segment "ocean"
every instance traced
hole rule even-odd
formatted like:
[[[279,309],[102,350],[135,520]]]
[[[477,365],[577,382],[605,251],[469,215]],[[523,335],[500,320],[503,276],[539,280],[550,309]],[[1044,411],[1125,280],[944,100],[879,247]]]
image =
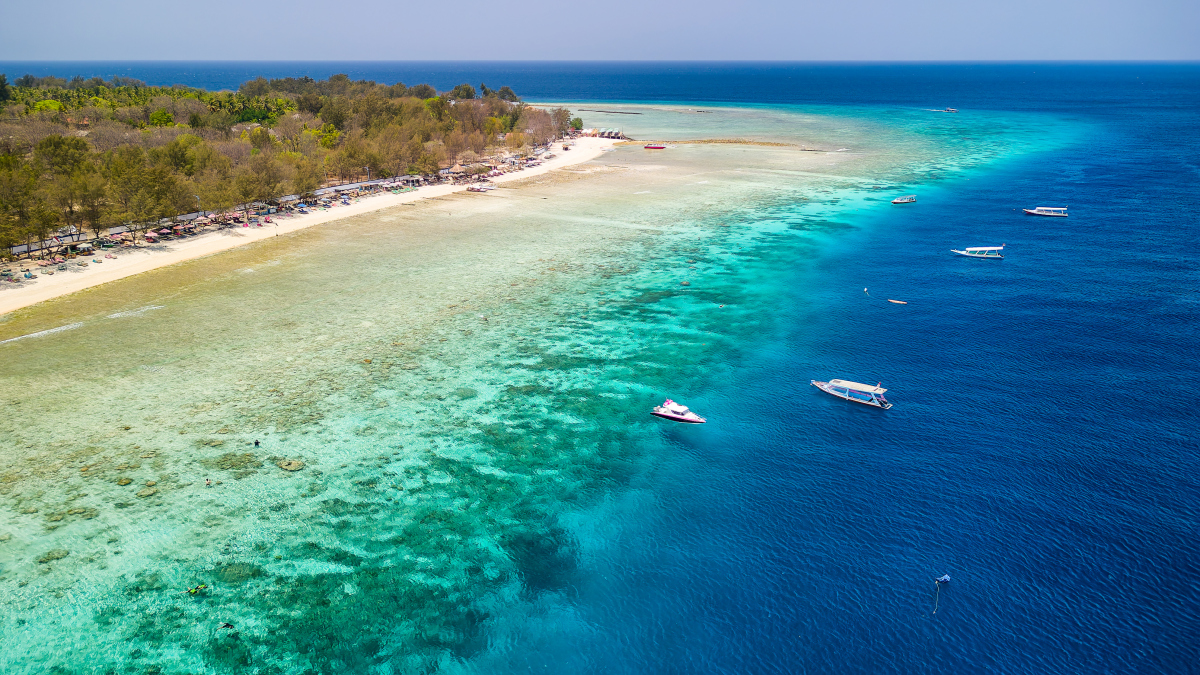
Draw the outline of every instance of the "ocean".
[[[529,100],[564,103],[592,125],[668,142],[659,154],[625,145],[586,165],[483,196],[465,194],[362,216],[118,282],[0,317],[0,598],[0,660],[11,673],[695,673],[1191,673],[1200,661],[1200,466],[1193,399],[1200,304],[1200,67],[1193,64],[164,64],[0,64],[0,73],[129,75],[153,83],[229,87],[250,76],[343,73],[384,82],[510,85]],[[843,402],[808,385],[831,377],[883,384],[894,407],[887,412]],[[706,425],[676,426],[646,414],[668,396],[708,417]],[[949,249],[1005,244],[1003,261],[965,259]],[[1024,216],[1032,206],[1069,206],[1068,219]],[[276,467],[291,458],[306,464],[294,473]]]

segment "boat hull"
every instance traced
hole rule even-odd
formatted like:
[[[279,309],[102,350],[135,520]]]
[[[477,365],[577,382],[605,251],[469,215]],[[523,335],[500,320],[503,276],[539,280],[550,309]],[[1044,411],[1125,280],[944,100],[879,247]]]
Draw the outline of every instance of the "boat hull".
[[[1068,217],[1068,214],[1064,213],[1056,213],[1038,212],[1035,210],[1023,209],[1024,213],[1030,215],[1046,217]]]
[[[661,150],[665,149],[665,145],[645,145],[643,149],[652,150]]]
[[[651,412],[652,415],[665,419],[677,422],[691,424],[701,424],[706,422],[706,418],[696,417],[689,418],[666,412],[660,412],[656,410]]]
[[[955,253],[967,257],[978,259],[990,259],[1001,260],[1005,257],[1002,255],[995,255],[989,256],[972,254],[965,251],[955,250],[951,251]]]
[[[810,380],[810,384],[824,392],[831,395],[844,400],[857,403],[868,406],[886,410],[892,407],[891,403],[882,404],[873,400],[863,400],[843,394],[831,388],[828,382],[822,382],[814,380]]]

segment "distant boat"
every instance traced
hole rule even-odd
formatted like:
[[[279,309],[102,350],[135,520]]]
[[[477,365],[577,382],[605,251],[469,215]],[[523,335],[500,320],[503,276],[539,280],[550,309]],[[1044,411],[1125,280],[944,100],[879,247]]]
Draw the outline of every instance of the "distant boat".
[[[917,200],[916,195],[908,195],[895,198],[890,202],[893,204],[898,204],[915,203]]]
[[[706,422],[706,419],[689,410],[687,406],[675,402],[670,399],[666,399],[662,405],[654,408],[650,414],[669,420],[685,423],[701,424]]]
[[[908,304],[906,301],[902,301],[891,299],[886,300],[890,303],[905,305]]]
[[[810,384],[825,392],[842,399],[884,409],[890,409],[893,405],[882,396],[888,390],[879,386],[875,386],[837,379],[826,382],[811,380]]]
[[[1002,251],[1003,251],[1005,244],[998,247],[972,247],[961,250],[952,250],[954,253],[969,257],[991,259],[1003,259]]]
[[[666,146],[661,144],[648,144],[644,145],[644,149],[653,150],[661,150],[666,148]]]
[[[1054,217],[1068,217],[1067,207],[1043,207],[1039,206],[1032,210],[1028,209],[1022,209],[1027,214],[1032,215]]]

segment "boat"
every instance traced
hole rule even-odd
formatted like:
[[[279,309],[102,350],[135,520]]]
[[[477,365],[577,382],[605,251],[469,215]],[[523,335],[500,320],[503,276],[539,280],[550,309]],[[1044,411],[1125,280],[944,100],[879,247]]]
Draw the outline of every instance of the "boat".
[[[661,144],[648,144],[644,145],[644,149],[653,150],[661,150],[666,148],[666,146]]]
[[[833,379],[827,382],[811,380],[810,384],[825,392],[842,399],[884,409],[890,409],[893,405],[882,396],[888,390],[877,385],[875,386],[838,379]]]
[[[675,402],[670,399],[666,399],[662,405],[655,407],[650,414],[666,419],[683,423],[701,424],[706,422],[706,419],[689,410],[687,406]]]
[[[1044,207],[1040,206],[1033,209],[1022,209],[1027,214],[1032,215],[1054,217],[1068,217],[1067,207]]]
[[[895,198],[891,202],[892,204],[896,204],[915,203],[917,200],[916,195],[908,195]]]
[[[891,303],[904,305],[908,304],[907,301],[903,301],[891,299],[888,299],[887,302]]]
[[[998,247],[971,247],[960,250],[952,250],[954,253],[968,257],[992,259],[1003,259],[1002,251],[1003,251],[1005,244]]]
[[[488,191],[487,189],[481,186],[476,186],[472,185],[467,188],[467,192],[472,192],[483,193]]]

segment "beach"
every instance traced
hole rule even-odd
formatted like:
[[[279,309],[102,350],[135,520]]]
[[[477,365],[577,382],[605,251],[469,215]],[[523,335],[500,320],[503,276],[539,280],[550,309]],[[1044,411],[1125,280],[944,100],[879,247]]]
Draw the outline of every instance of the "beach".
[[[72,260],[67,270],[47,276],[40,268],[32,267],[39,278],[33,283],[0,286],[0,315],[68,294],[159,268],[210,255],[272,237],[284,235],[318,225],[404,204],[466,191],[468,184],[423,186],[413,192],[398,194],[384,193],[359,199],[348,206],[337,205],[329,209],[286,217],[274,217],[272,223],[256,227],[235,227],[206,232],[195,237],[158,244],[151,247],[121,247],[113,250],[114,258],[104,258],[104,252],[98,252],[91,258],[79,259],[103,261],[81,270]],[[553,157],[536,166],[492,178],[491,183],[502,185],[542,175],[555,170],[589,161],[615,145],[615,139],[582,137],[573,140],[571,150],[563,151],[560,143],[554,146]],[[30,263],[25,261],[9,267],[23,267]]]

